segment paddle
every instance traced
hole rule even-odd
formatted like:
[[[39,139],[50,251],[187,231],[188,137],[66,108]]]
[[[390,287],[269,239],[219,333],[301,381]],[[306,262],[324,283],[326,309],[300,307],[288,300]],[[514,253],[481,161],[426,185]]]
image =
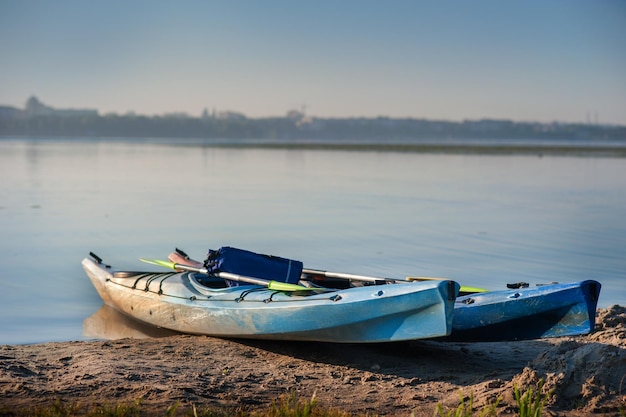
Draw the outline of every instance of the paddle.
[[[285,292],[307,290],[314,290],[317,288],[310,288],[294,284],[285,283],[276,281],[269,281],[261,279],[224,272],[212,273],[217,277],[229,280],[248,283],[256,285],[264,286],[271,290],[281,291]],[[140,261],[147,263],[164,267],[176,270],[183,270],[202,273],[205,274],[209,274],[208,270],[204,268],[199,268],[187,265],[161,260],[150,260],[141,258]]]
[[[342,273],[311,269],[303,269],[302,273],[314,275],[321,275],[329,278],[333,278],[350,280],[372,282],[382,281],[394,283],[409,283],[414,281],[437,280],[447,280],[444,278],[416,277],[407,277],[407,279],[401,279],[385,278]],[[471,293],[486,292],[489,290],[475,287],[461,286],[460,291],[462,293]]]
[[[469,294],[488,292],[490,291],[481,287],[460,286],[460,293]],[[424,277],[407,277],[406,280],[410,282],[415,281],[441,280],[446,280],[446,278]]]
[[[345,273],[332,272],[320,270],[310,269],[304,269],[301,271],[305,274],[317,275],[321,275],[328,278],[333,278],[351,280],[359,281],[372,282],[382,281],[395,283],[396,282],[408,282],[408,281],[389,278],[384,278],[369,276],[358,275]]]
[[[305,274],[322,276],[330,278],[359,281],[372,282],[382,281],[392,283],[409,283],[414,281],[437,280],[448,280],[445,278],[419,277],[408,277],[405,279],[397,279],[368,276],[344,273],[332,272],[322,270],[310,269],[303,269],[301,273]],[[461,286],[460,291],[461,294],[468,294],[484,292],[488,292],[488,290],[482,288],[465,286]],[[187,261],[197,263],[199,262],[190,258],[188,254],[176,247],[175,253]]]

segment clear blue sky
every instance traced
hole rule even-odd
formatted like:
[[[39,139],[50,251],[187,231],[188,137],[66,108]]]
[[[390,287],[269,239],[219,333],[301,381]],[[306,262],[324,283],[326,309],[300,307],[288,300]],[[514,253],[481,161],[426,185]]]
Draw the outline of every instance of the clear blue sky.
[[[381,116],[459,120],[489,117],[528,121],[584,122],[588,119],[626,125],[626,0],[578,0],[356,1],[239,1],[0,0],[0,104],[22,107],[31,94],[57,108],[97,108],[101,113],[130,111],[149,115],[181,111],[198,117],[204,108],[239,111],[250,117],[279,116],[305,105],[308,114],[321,117]]]

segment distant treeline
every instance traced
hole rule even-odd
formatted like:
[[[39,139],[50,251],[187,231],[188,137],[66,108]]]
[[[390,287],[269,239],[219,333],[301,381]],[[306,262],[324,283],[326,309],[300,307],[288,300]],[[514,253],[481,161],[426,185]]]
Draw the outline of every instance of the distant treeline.
[[[124,137],[244,139],[320,139],[355,140],[362,139],[391,140],[430,139],[448,138],[453,139],[543,139],[626,140],[626,126],[606,126],[594,124],[530,123],[501,120],[484,120],[453,122],[418,119],[372,118],[357,118],[333,119],[302,117],[251,118],[179,117],[120,115],[101,115],[96,114],[79,116],[44,115],[25,117],[0,117],[0,136],[52,137]]]

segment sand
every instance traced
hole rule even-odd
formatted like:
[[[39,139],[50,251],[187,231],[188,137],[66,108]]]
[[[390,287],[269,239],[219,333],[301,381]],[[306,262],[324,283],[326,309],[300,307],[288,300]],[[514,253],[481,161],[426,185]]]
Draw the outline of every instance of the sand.
[[[517,415],[512,387],[534,387],[542,377],[545,381],[543,392],[553,391],[544,414],[557,416],[618,415],[626,408],[626,307],[613,306],[599,310],[596,331],[586,336],[516,342],[482,343],[453,343],[426,341],[370,345],[339,345],[323,343],[297,343],[244,340],[227,340],[209,337],[184,335],[139,328],[130,321],[121,329],[110,329],[112,311],[104,309],[100,316],[86,320],[84,331],[107,335],[115,340],[107,340],[0,346],[0,405],[6,408],[46,405],[58,400],[72,404],[108,404],[141,400],[142,408],[149,414],[164,415],[167,407],[179,402],[180,411],[194,407],[219,406],[257,410],[266,410],[272,400],[295,391],[302,400],[315,397],[318,405],[359,414],[406,416],[433,416],[438,403],[452,407],[458,405],[460,396],[473,396],[475,406],[480,407],[500,397],[498,415]]]

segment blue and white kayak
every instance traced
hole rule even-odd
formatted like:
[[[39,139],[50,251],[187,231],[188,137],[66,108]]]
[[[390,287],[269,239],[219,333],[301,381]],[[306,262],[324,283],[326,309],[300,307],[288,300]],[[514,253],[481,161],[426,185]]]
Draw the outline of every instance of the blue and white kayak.
[[[458,297],[455,303],[452,334],[445,340],[466,341],[492,341],[523,340],[588,334],[594,330],[595,324],[596,309],[601,287],[598,281],[586,280],[580,282],[553,284],[517,289],[485,292]]]
[[[105,304],[137,320],[158,327],[185,333],[223,337],[334,342],[341,343],[365,343],[388,342],[432,338],[449,335],[451,331],[454,302],[460,287],[455,281],[428,281],[404,285],[365,286],[342,289],[319,289],[303,291],[280,291],[257,285],[243,285],[228,287],[213,284],[220,280],[204,274],[193,272],[170,272],[166,273],[117,271],[99,261],[87,258],[82,261],[82,265]]]

